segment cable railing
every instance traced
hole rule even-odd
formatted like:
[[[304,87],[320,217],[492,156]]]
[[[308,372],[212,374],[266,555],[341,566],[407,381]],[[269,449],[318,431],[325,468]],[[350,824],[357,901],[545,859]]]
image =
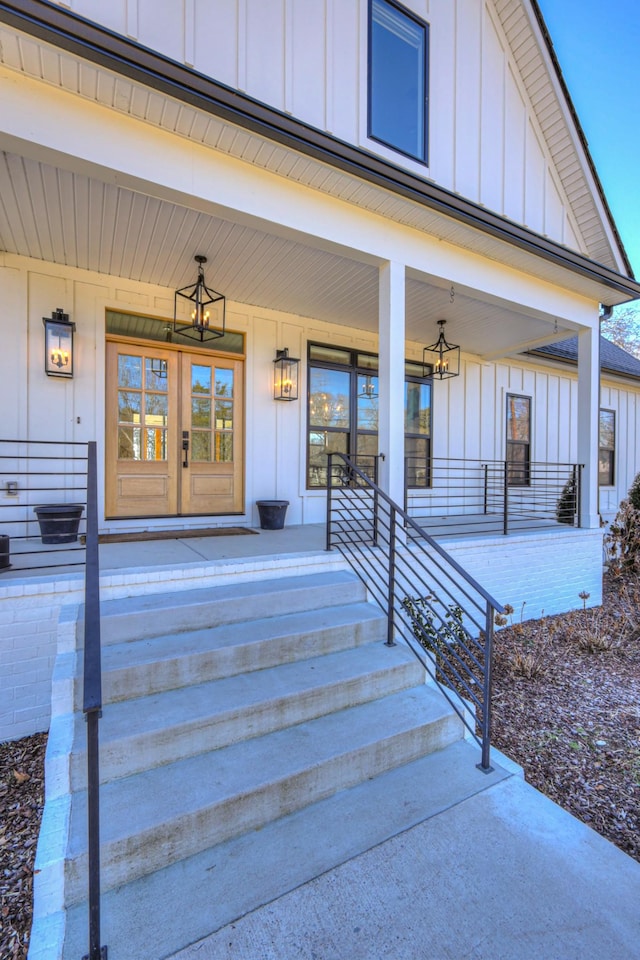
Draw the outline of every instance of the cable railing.
[[[430,673],[481,749],[480,769],[490,771],[491,691],[492,646],[495,614],[503,612],[503,607],[452,558],[433,537],[429,536],[404,509],[392,501],[356,464],[343,454],[335,453],[328,456],[327,549],[337,548],[356,572],[387,617],[387,646],[403,640]]]
[[[0,575],[7,571],[52,571],[59,574],[60,569],[84,567],[83,712],[87,722],[87,763],[89,950],[86,960],[106,960],[107,948],[100,945],[100,830],[99,807],[99,721],[102,709],[98,526],[96,443],[0,440]]]
[[[424,468],[424,461],[409,456],[405,460],[405,511],[434,536],[450,536],[500,534],[506,535],[530,530],[557,529],[559,525],[579,526],[582,465],[563,463],[496,461],[431,457],[426,469],[419,473],[418,465]],[[422,485],[415,485],[418,474]]]

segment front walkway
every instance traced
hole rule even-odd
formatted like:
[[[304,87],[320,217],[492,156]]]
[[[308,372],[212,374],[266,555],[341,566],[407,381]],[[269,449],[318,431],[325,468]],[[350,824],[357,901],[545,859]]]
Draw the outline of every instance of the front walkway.
[[[219,930],[213,935],[174,955],[172,960],[638,960],[640,956],[640,865],[516,776],[510,776],[455,804]]]

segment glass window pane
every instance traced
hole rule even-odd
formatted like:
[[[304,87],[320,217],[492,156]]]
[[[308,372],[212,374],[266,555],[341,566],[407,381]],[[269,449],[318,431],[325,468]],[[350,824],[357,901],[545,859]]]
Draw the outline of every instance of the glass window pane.
[[[507,467],[508,481],[509,485],[526,485],[528,482],[528,445],[521,443],[509,443],[507,449],[508,469]]]
[[[168,388],[167,377],[167,361],[159,358],[145,358],[145,383],[146,389],[150,390],[166,392]]]
[[[370,430],[378,432],[378,378],[375,376],[358,374],[357,379],[357,423],[358,429]]]
[[[168,418],[168,395],[145,393],[145,424],[148,426],[166,426]]]
[[[216,462],[233,462],[233,434],[229,433],[216,433]]]
[[[405,387],[405,431],[412,433],[423,434],[429,437],[431,432],[431,385],[426,383],[406,382]]]
[[[233,397],[234,389],[234,370],[216,368],[215,377],[215,394],[219,397]]]
[[[118,355],[118,386],[142,389],[142,358],[134,356],[122,355]]]
[[[615,416],[614,411],[600,410],[600,433],[599,446],[606,449],[613,450],[615,446]]]
[[[145,428],[145,449],[146,455],[145,459],[148,461],[161,461],[167,459],[167,449],[166,445],[167,437],[167,431],[163,429]]]
[[[217,430],[231,430],[233,427],[233,403],[230,401],[224,401],[216,400],[215,405],[215,425]]]
[[[311,425],[325,427],[331,426],[349,428],[350,392],[350,373],[346,371],[340,371],[317,368],[310,368],[310,392],[309,413]]]
[[[511,395],[507,395],[507,439],[513,441],[529,442],[530,430],[530,399],[526,397],[522,397]]]
[[[202,365],[192,364],[192,393],[196,394],[198,393],[211,395],[212,379],[212,372],[211,367]]]
[[[192,398],[192,411],[191,422],[192,428],[211,428],[211,417],[212,401],[208,399]]]
[[[609,486],[613,485],[613,452],[609,451],[601,450],[599,456],[599,485],[604,486]]]
[[[428,439],[420,437],[407,437],[405,440],[405,450],[407,477],[407,484],[409,488],[424,487],[428,487],[430,482],[428,461],[429,451],[429,443]]]
[[[139,461],[142,460],[141,427],[119,427],[118,432],[118,459]]]
[[[309,487],[327,487],[327,453],[334,452],[347,453],[348,439],[348,434],[341,432],[311,430],[309,436]]]
[[[372,136],[419,160],[425,160],[426,80],[426,27],[383,0],[373,0],[371,11],[370,90],[370,132]]]
[[[191,457],[192,461],[201,462],[211,462],[211,433],[202,431],[194,431],[191,436]]]
[[[312,344],[309,349],[309,356],[310,360],[318,360],[326,362],[348,366],[351,365],[351,355],[350,351],[329,347],[322,345]]]
[[[118,391],[118,418],[120,422],[129,423],[141,423],[141,394],[127,391]]]

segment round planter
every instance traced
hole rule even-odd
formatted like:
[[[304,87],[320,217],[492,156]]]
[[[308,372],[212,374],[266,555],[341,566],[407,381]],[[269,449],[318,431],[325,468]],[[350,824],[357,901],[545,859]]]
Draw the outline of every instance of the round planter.
[[[53,504],[40,506],[34,508],[39,523],[42,543],[47,544],[56,544],[69,543],[77,541],[80,520],[84,507],[80,504]]]
[[[261,500],[256,502],[259,513],[261,529],[270,530],[282,529],[284,526],[286,511],[290,501],[283,500]]]
[[[6,535],[0,535],[0,570],[9,568],[11,566],[10,561],[10,538]]]

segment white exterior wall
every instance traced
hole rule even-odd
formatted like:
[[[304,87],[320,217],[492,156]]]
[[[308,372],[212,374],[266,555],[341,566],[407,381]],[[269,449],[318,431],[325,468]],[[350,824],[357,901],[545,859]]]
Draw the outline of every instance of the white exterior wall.
[[[215,79],[348,142],[364,148],[583,253],[587,249],[556,172],[541,129],[492,3],[481,0],[405,0],[404,5],[430,25],[429,166],[417,163],[367,137],[367,2],[361,0],[132,0],[106,3],[95,0],[59,0],[61,5]]]
[[[636,387],[602,378],[600,408],[615,411],[615,442],[614,487],[600,487],[600,509],[603,519],[608,522],[614,518],[621,500],[625,498],[634,479],[640,470],[640,384]]]

